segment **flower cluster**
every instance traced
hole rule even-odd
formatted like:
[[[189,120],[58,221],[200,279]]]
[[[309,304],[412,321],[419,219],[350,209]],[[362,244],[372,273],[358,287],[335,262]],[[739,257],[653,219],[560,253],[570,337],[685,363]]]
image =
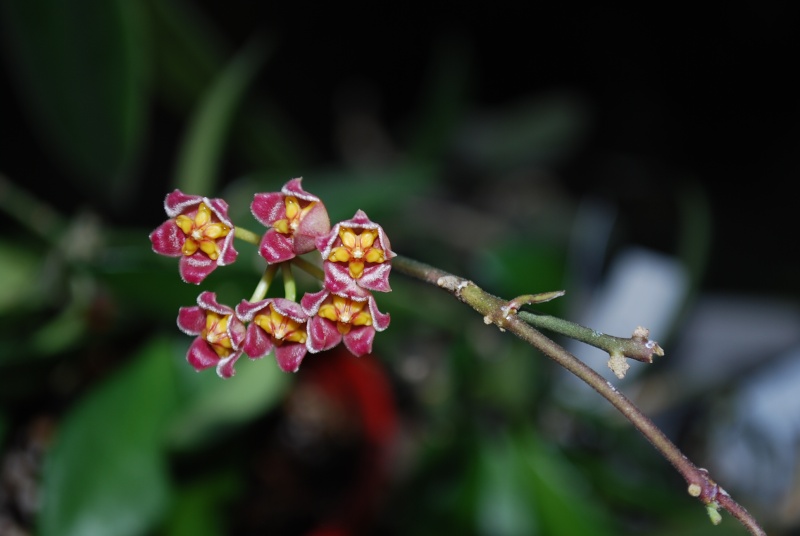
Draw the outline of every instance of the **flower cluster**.
[[[199,371],[216,365],[217,373],[224,378],[233,377],[235,362],[244,354],[255,360],[274,352],[279,368],[288,372],[297,371],[307,352],[315,353],[330,349],[341,343],[356,357],[371,352],[374,335],[388,328],[390,317],[378,310],[373,292],[389,292],[390,260],[395,256],[384,230],[359,209],[352,218],[331,227],[327,209],[319,198],[303,190],[300,177],[284,185],[280,192],[256,193],[250,208],[255,219],[268,228],[262,238],[232,224],[228,214],[228,205],[224,200],[188,195],[176,190],[166,196],[165,209],[169,219],[149,234],[153,249],[158,254],[180,258],[180,275],[186,283],[200,284],[216,267],[233,263],[238,255],[232,244],[235,236],[255,243],[268,265],[265,274],[251,299],[242,301],[234,308],[218,303],[215,292],[204,291],[198,296],[197,305],[179,309],[178,325],[183,332],[196,337],[187,354],[188,362]],[[317,270],[322,281],[322,290],[307,293],[297,302],[289,288],[285,298],[266,298],[267,288],[277,266],[290,276],[293,262],[312,272]],[[297,257],[316,250],[321,254],[322,269]]]

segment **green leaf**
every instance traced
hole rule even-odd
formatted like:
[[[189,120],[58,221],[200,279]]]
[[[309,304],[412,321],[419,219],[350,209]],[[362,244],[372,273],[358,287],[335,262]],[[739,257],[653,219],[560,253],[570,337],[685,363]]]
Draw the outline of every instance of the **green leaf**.
[[[87,318],[85,305],[74,300],[69,305],[43,322],[30,336],[29,345],[29,351],[24,354],[21,359],[29,359],[33,356],[44,356],[58,354],[76,346],[81,341],[87,330]],[[15,358],[13,352],[10,357]]]
[[[237,55],[222,73],[203,98],[189,128],[185,141],[181,149],[176,171],[175,186],[183,191],[200,195],[208,195],[215,190],[216,174],[223,147],[237,106],[245,95],[245,91],[265,58],[265,47],[259,40],[255,40]]]
[[[197,7],[184,0],[143,0],[141,4],[146,15],[148,32],[158,53],[153,56],[154,88],[160,100],[171,110],[180,115],[188,113],[198,100],[200,94],[210,83],[222,66],[227,47],[221,31]]]
[[[474,276],[478,282],[488,288],[492,288],[498,295],[510,297],[536,292],[546,292],[562,289],[564,285],[565,261],[566,254],[562,246],[545,236],[538,237],[510,235],[501,240],[490,249],[479,251],[479,267]],[[551,313],[560,309],[563,305],[563,300],[555,300],[531,307],[537,311]]]
[[[43,479],[43,507],[38,522],[39,536],[122,536],[142,534],[163,516],[170,494],[162,450],[163,426],[173,407],[172,347],[163,341],[155,341],[140,351],[131,363],[87,394],[66,416],[61,424],[54,444],[46,457]]]
[[[556,534],[605,536],[619,533],[612,526],[611,517],[598,508],[582,475],[556,450],[548,448],[531,429],[522,429],[512,433],[487,436],[483,434],[479,436],[474,455],[475,462],[464,485],[462,505],[472,518],[475,533],[495,536],[525,534]]]
[[[154,59],[156,90],[165,105],[179,115],[186,115],[194,108],[222,68],[224,59],[228,54],[228,42],[206,15],[184,0],[148,0],[142,4],[147,8],[152,36],[159,53]],[[238,115],[227,142],[233,151],[254,169],[273,169],[277,177],[290,176],[296,172],[301,162],[306,162],[304,136],[293,124],[280,105],[270,101],[267,95],[260,94],[247,100],[247,113]]]
[[[225,529],[227,513],[227,505],[233,501],[235,496],[240,490],[240,473],[231,471],[215,474],[193,483],[177,491],[174,503],[171,509],[169,518],[165,524],[164,533],[170,536],[221,536],[227,534]]]
[[[510,457],[514,459],[515,468],[526,495],[536,497],[535,506],[537,510],[543,534],[591,534],[595,536],[604,536],[619,533],[611,525],[610,517],[597,506],[599,501],[593,499],[586,481],[574,466],[555,449],[550,448],[530,430],[526,430],[512,438]]]
[[[0,287],[0,314],[9,312],[22,306],[26,301],[29,305],[32,300],[39,301],[37,293],[39,287],[40,261],[34,253],[16,245],[0,241],[0,279],[3,283]]]
[[[509,449],[510,445],[504,441],[500,442],[493,439],[484,444],[479,454],[480,475],[475,513],[478,534],[497,535],[539,534],[539,522],[535,506],[536,498],[533,493],[522,485],[518,460]]]
[[[242,424],[262,414],[282,398],[292,376],[281,371],[272,356],[253,361],[243,356],[237,363],[235,378],[222,380],[213,369],[197,372],[182,358],[178,364],[178,390],[181,395],[180,409],[170,427],[169,443],[175,449],[186,449],[197,446],[203,442],[219,436],[220,432]],[[185,353],[185,347],[180,351]]]
[[[145,49],[139,25],[139,3],[125,0],[8,0],[0,4],[8,55],[22,101],[46,144],[72,171],[71,177],[89,194],[99,195],[105,200],[124,198],[127,173],[141,141],[145,107]]]

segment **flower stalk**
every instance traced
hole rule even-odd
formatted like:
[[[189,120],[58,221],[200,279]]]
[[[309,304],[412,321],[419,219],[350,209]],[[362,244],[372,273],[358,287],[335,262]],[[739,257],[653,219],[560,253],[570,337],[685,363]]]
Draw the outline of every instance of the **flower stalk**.
[[[283,280],[285,299],[293,302],[296,301],[297,293],[297,286],[291,268],[291,262],[285,262],[281,264],[281,269]]]
[[[236,226],[234,230],[235,238],[240,239],[251,244],[255,245],[259,245],[261,241],[262,236],[249,230],[239,226]]]
[[[313,277],[321,281],[324,281],[325,275],[323,270],[314,264],[305,259],[301,257],[296,257],[290,262],[295,266],[304,271]]]
[[[248,301],[255,302],[264,299],[267,293],[277,271],[279,265],[273,264],[267,266],[254,291],[251,297]]]

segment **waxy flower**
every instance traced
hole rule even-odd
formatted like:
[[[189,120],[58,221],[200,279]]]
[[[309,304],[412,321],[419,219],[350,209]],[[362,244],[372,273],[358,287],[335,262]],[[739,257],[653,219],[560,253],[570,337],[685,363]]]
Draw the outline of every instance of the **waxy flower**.
[[[333,293],[358,299],[366,299],[370,291],[387,292],[391,290],[388,279],[391,268],[390,259],[397,255],[391,251],[389,241],[381,226],[371,221],[363,211],[358,210],[352,219],[338,223],[327,235],[317,240],[317,247],[320,251],[324,262],[325,288]]]
[[[234,365],[242,353],[242,346],[245,336],[245,325],[236,317],[233,309],[217,302],[215,292],[201,292],[197,299],[197,306],[185,307],[180,308],[177,322],[178,326],[184,333],[197,336],[187,352],[187,360],[198,372],[215,365],[219,377],[230,378],[235,374]]]
[[[236,307],[237,317],[243,322],[248,323],[243,348],[250,358],[260,358],[275,350],[275,357],[280,368],[286,372],[296,372],[307,352],[306,342],[308,337],[306,330],[307,316],[299,304],[283,298],[270,298],[252,303],[244,300]]]
[[[332,348],[342,342],[353,355],[360,356],[371,352],[375,332],[386,330],[390,321],[390,315],[379,312],[376,303],[371,294],[361,301],[333,294],[325,290],[316,293],[304,295],[301,301],[303,309],[309,317],[307,346],[309,351],[318,352]]]
[[[315,249],[315,239],[330,232],[330,222],[327,210],[319,198],[303,190],[301,186],[301,178],[295,178],[286,183],[280,192],[255,194],[251,207],[252,214],[261,224],[272,228],[264,235],[258,252],[270,263],[277,263],[286,261]]]
[[[154,230],[149,236],[155,252],[167,256],[180,257],[179,270],[182,279],[188,283],[199,284],[218,266],[224,266],[235,261],[237,253],[233,246],[234,227],[228,216],[228,204],[223,200],[185,194],[177,189],[166,196],[164,204],[165,210],[170,219]]]

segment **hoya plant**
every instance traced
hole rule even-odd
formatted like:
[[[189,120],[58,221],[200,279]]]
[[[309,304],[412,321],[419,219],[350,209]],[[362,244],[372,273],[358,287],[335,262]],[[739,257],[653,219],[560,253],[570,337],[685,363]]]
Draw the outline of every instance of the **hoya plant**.
[[[711,478],[707,470],[693,464],[641,410],[593,369],[542,333],[540,328],[590,344],[609,353],[608,366],[621,380],[629,368],[628,359],[649,363],[665,352],[644,327],[637,327],[629,339],[608,335],[563,319],[526,312],[522,308],[562,297],[564,290],[522,295],[509,300],[495,296],[466,279],[393,252],[385,230],[359,209],[351,219],[331,225],[324,201],[303,189],[301,177],[288,181],[279,192],[255,193],[249,209],[256,220],[266,228],[262,235],[231,221],[226,200],[175,191],[167,195],[164,204],[168,219],[149,235],[154,253],[179,258],[179,273],[184,282],[198,285],[215,269],[234,263],[237,257],[234,238],[250,244],[263,259],[264,269],[251,295],[234,306],[219,303],[213,291],[200,292],[196,304],[180,308],[176,322],[181,331],[194,337],[185,358],[198,372],[212,367],[223,380],[235,376],[235,363],[243,356],[256,360],[272,354],[282,372],[298,372],[307,353],[320,353],[342,344],[354,358],[371,353],[376,334],[390,327],[390,313],[379,311],[375,293],[391,292],[389,277],[392,269],[447,291],[483,316],[483,321],[522,339],[591,386],[632,423],[685,479],[688,494],[701,502],[713,524],[721,523],[720,509],[727,511],[755,535],[766,534],[754,518]],[[298,298],[293,269],[303,270],[318,280],[320,289]],[[282,273],[283,297],[267,297],[278,271]]]
[[[438,23],[413,13],[414,40],[397,25],[366,25],[331,4],[335,17],[281,16],[272,3],[168,0],[4,0],[0,5],[3,40],[4,149],[0,165],[0,371],[0,535],[91,536],[284,534],[325,535],[456,533],[495,536],[526,534],[761,534],[794,528],[793,437],[780,421],[782,460],[760,427],[717,434],[732,392],[755,367],[728,367],[727,350],[746,339],[764,364],[759,325],[776,325],[766,314],[740,330],[714,314],[726,348],[678,310],[695,308],[692,291],[707,292],[706,273],[739,292],[773,280],[782,294],[797,287],[792,255],[763,255],[792,243],[775,229],[793,229],[769,188],[706,188],[704,170],[726,177],[794,165],[787,151],[760,151],[759,165],[747,167],[727,143],[749,139],[713,114],[731,109],[702,100],[704,72],[718,89],[719,40],[709,39],[714,53],[676,56],[681,66],[694,58],[690,84],[660,84],[663,69],[639,69],[634,77],[601,76],[627,63],[608,29],[618,24],[625,47],[649,60],[666,58],[641,47],[641,27],[611,13],[589,38],[579,14],[540,27],[550,33],[501,31],[496,40],[482,12],[471,30],[428,34]],[[637,311],[618,329],[580,318],[583,299],[610,273],[620,249],[639,244],[668,253],[686,276],[680,293],[658,283],[659,299],[644,299],[625,277],[619,285],[653,309],[672,299],[671,318],[660,325]],[[786,417],[788,395],[759,404],[758,422]],[[504,57],[534,58],[535,68],[502,69]],[[765,491],[783,469],[783,495]],[[691,375],[679,367],[683,356],[704,369]],[[576,384],[590,403],[570,405]],[[724,377],[707,347],[726,357]],[[581,48],[589,62],[558,57]],[[706,109],[709,129],[690,129]],[[733,239],[711,237],[712,220]],[[596,78],[603,91],[572,83]],[[704,158],[708,168],[674,169]],[[690,124],[668,115],[683,108]],[[670,99],[683,90],[690,107]],[[627,308],[599,299],[615,313]],[[536,83],[516,84],[524,73]],[[736,456],[748,448],[750,464]]]

